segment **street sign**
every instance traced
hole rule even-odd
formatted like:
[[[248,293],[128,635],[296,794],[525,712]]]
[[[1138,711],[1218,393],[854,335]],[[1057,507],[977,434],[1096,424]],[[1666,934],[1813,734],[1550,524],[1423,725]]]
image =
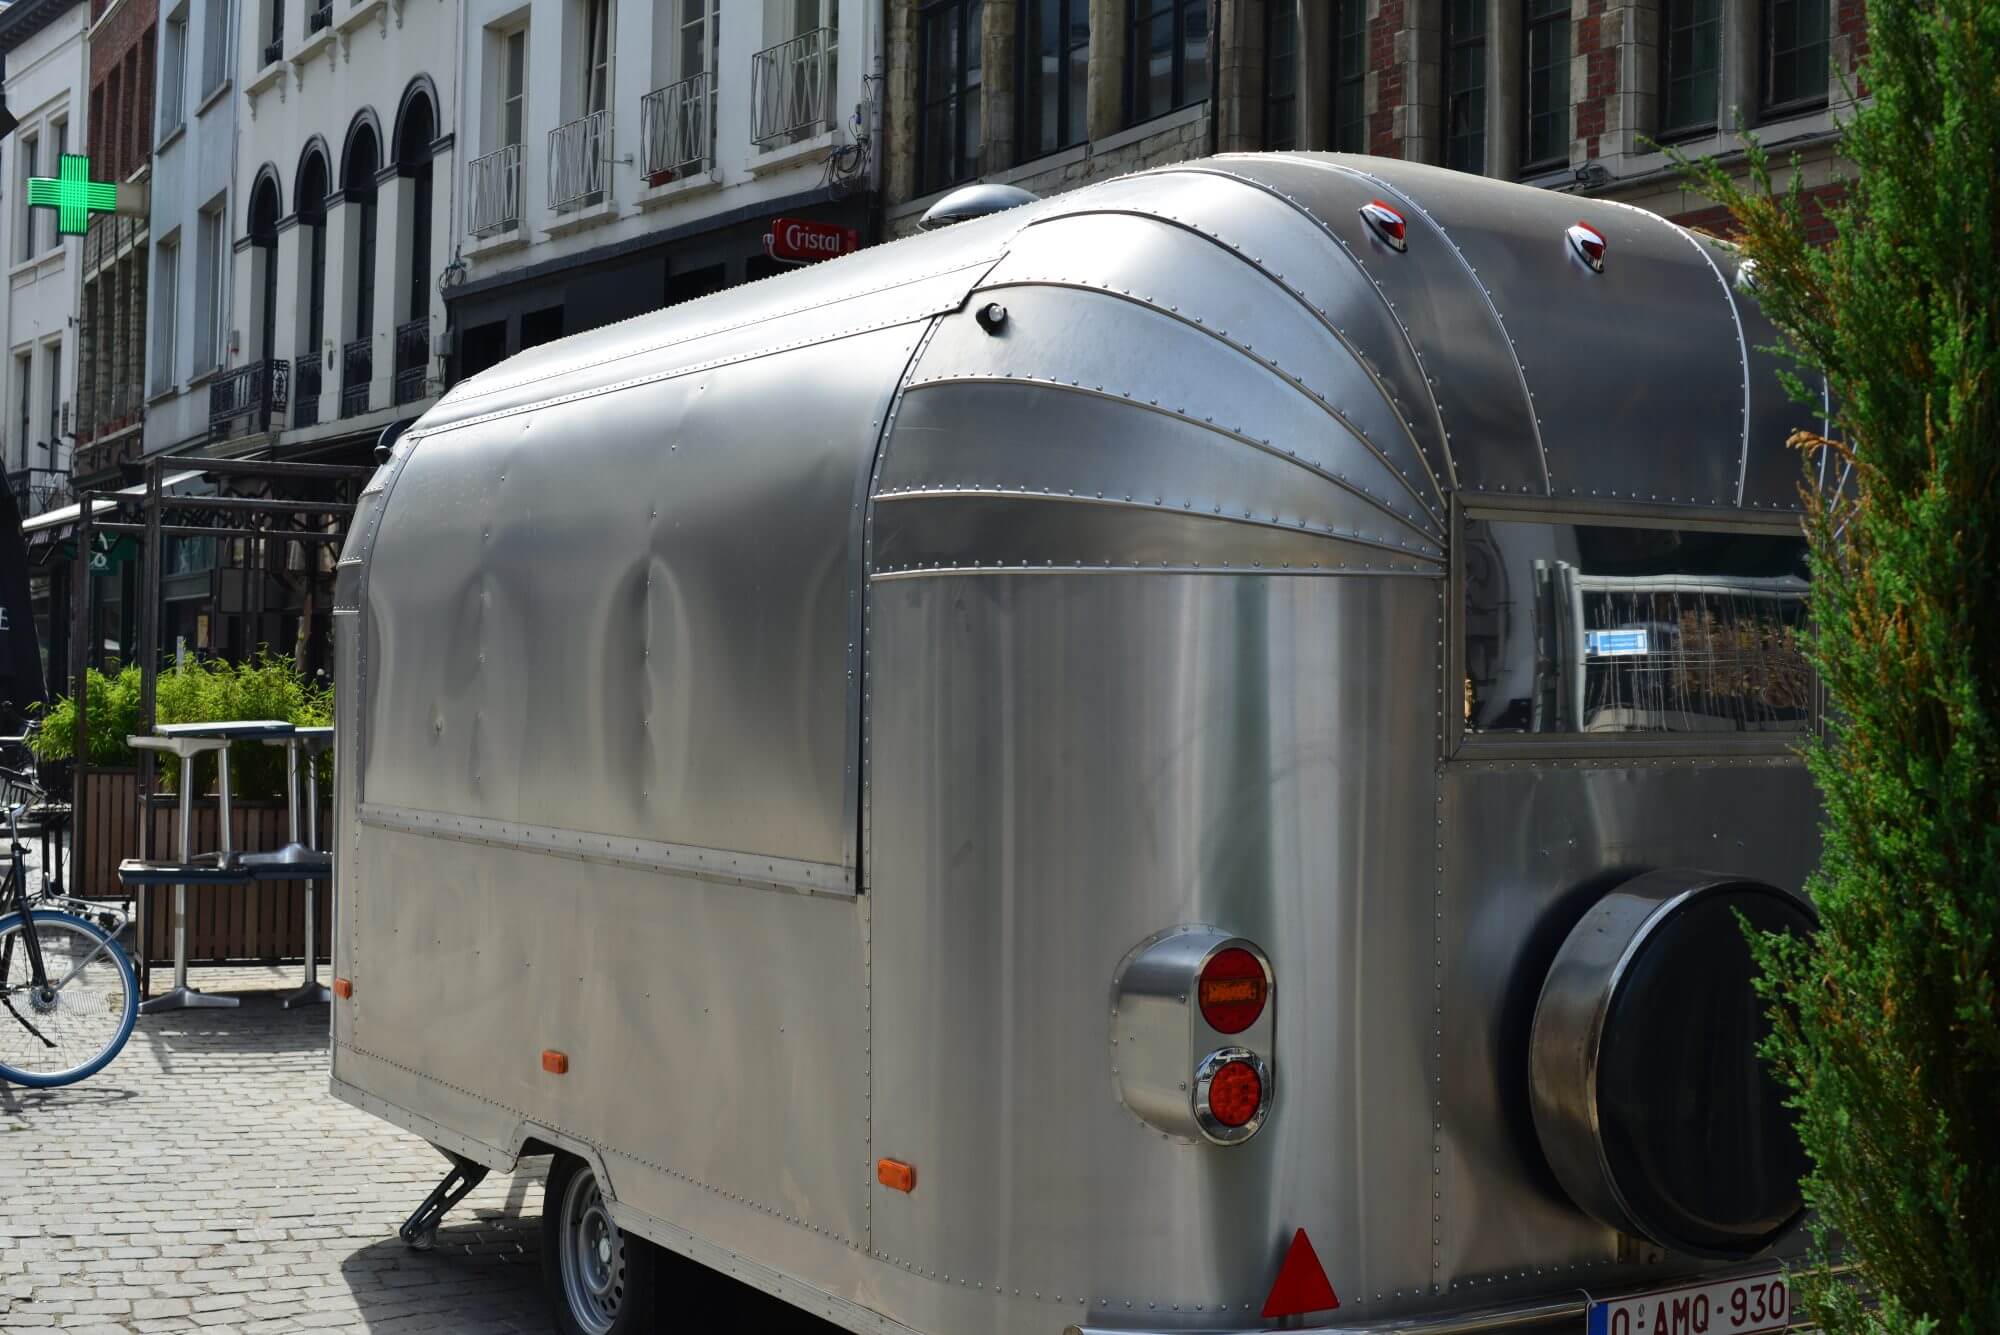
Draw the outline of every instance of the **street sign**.
[[[83,235],[88,231],[89,214],[114,212],[118,205],[118,188],[115,183],[89,181],[89,156],[65,153],[60,156],[58,178],[30,177],[27,182],[28,202],[31,208],[51,208],[57,211],[59,233],[63,235]]]
[[[767,251],[773,258],[798,263],[813,262],[845,254],[860,248],[860,237],[856,229],[802,219],[780,217],[772,220],[771,230],[765,238]]]

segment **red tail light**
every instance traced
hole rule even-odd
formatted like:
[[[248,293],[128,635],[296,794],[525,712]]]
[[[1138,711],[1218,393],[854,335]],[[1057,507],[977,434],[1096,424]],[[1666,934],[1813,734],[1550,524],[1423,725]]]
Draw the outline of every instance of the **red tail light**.
[[[1210,1111],[1215,1120],[1225,1127],[1239,1128],[1248,1124],[1256,1115],[1263,1101],[1263,1082],[1256,1069],[1247,1061],[1236,1060],[1223,1064],[1211,1080],[1208,1091]]]
[[[1199,1010],[1211,1029],[1224,1034],[1241,1033],[1255,1023],[1264,1010],[1269,994],[1269,981],[1262,962],[1250,952],[1239,947],[1229,947],[1217,952],[1203,967],[1198,984]]]

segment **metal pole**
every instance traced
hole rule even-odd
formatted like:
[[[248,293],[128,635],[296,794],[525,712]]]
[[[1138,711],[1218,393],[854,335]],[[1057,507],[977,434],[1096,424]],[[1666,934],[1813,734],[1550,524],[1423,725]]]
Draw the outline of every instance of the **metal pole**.
[[[141,731],[151,735],[157,723],[157,678],[159,654],[159,620],[163,573],[163,561],[160,506],[161,492],[160,460],[156,457],[146,463],[144,509],[145,536],[141,556],[142,564],[141,670],[142,674]],[[151,858],[151,810],[156,772],[153,752],[144,749],[139,754],[137,792],[140,859]],[[184,835],[180,859],[185,862],[190,857]]]
[[[217,752],[219,799],[218,866],[229,867],[233,862],[233,833],[232,800],[230,774],[230,747],[226,742]]]
[[[80,856],[85,846],[87,785],[84,776],[89,763],[88,703],[87,678],[90,658],[88,644],[90,633],[90,551],[94,493],[85,493],[80,499],[79,524],[73,562],[71,673],[71,697],[75,704],[75,742],[72,766],[71,820],[72,838],[72,890],[85,896],[91,891],[78,868],[85,866]]]
[[[316,883],[311,877],[312,868],[307,868],[307,876],[304,880],[304,976],[301,987],[281,1003],[287,1009],[302,1005],[330,1003],[330,991],[317,980],[316,903]],[[309,748],[302,748],[297,737],[286,738],[288,803],[290,810],[291,843],[298,845],[298,757],[301,749],[306,749],[308,846],[317,851],[317,786],[315,762]]]

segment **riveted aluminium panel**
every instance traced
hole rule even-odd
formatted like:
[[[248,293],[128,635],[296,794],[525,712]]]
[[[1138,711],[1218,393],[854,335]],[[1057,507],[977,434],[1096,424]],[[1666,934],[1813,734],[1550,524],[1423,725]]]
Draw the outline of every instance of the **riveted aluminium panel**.
[[[1226,243],[1179,225],[1133,215],[1088,214],[1051,217],[1018,233],[1008,253],[979,283],[980,299],[1006,299],[1005,287],[1055,285],[1115,294],[1155,312],[1173,316],[1277,372],[1323,406],[1388,465],[1407,490],[1390,491],[1383,503],[1413,524],[1441,531],[1437,520],[1443,493],[1386,388],[1330,323],[1300,295]],[[1372,299],[1360,270],[1334,261],[1322,278],[1348,277],[1355,302]]]
[[[855,790],[850,620],[858,592],[858,495],[891,390],[918,336],[909,325],[550,405],[538,410],[429,431],[400,476],[375,547],[369,594],[375,688],[369,692],[363,802],[718,850],[760,853],[838,868],[852,887]]]
[[[1195,421],[1066,385],[1002,380],[932,382],[906,393],[898,410],[895,448],[885,456],[876,491],[878,527],[890,521],[888,501],[939,499],[945,493],[1095,498],[1182,514],[1228,516],[1376,545],[1401,557],[1441,558],[1442,550],[1424,531],[1398,523],[1364,492],[1342,486],[1288,452]],[[1321,444],[1330,450],[1343,444],[1338,433]],[[878,564],[891,559],[877,540]]]
[[[1753,510],[1790,511],[1803,509],[1802,486],[1832,494],[1844,481],[1838,461],[1825,453],[1810,462],[1784,445],[1796,431],[1828,432],[1828,404],[1822,378],[1807,374],[1781,350],[1785,340],[1761,309],[1754,286],[1742,279],[1743,256],[1735,247],[1710,238],[1696,237],[1728,282],[1749,355],[1750,423],[1738,504]],[[1810,406],[1793,400],[1780,378],[1785,372],[1799,377],[1816,397]]]
[[[990,579],[947,575],[872,583],[874,1150],[918,1165],[916,1193],[875,1192],[874,1249],[938,1282],[1007,1296],[1014,1315],[951,1331],[1055,1330],[1088,1314],[1109,1324],[1164,1317],[1214,1330],[1252,1325],[1294,1228],[1307,1227],[1348,1313],[1407,1299],[1430,1279],[1431,1147],[1427,1092],[1431,1026],[1433,731],[1438,598],[1434,579],[1078,575]],[[1197,922],[1249,938],[1269,952],[1276,978],[1275,1110],[1253,1140],[1233,1148],[1172,1142],[1119,1105],[1111,1071],[1110,988],[1125,955],[1160,930]]]
[[[370,823],[359,848],[355,930],[368,947],[355,966],[344,1044],[403,1073],[395,1091],[418,1112],[449,1105],[451,1091],[477,1100],[482,1111],[468,1133],[530,1122],[615,1151],[652,1170],[616,1172],[611,1185],[621,1201],[666,1216],[662,1194],[673,1181],[697,1188],[695,1212],[673,1211],[687,1228],[712,1233],[707,1210],[729,1201],[861,1247],[866,1231],[866,993],[862,909],[854,898],[766,891],[517,848],[497,847]],[[545,1048],[567,1055],[568,1073],[553,1077],[539,1063]],[[564,779],[579,778],[573,766],[550,766]]]
[[[1576,1273],[1566,1282],[1589,1286],[1662,1273],[1618,1268],[1618,1236],[1584,1215],[1562,1192],[1539,1149],[1528,1097],[1528,1044],[1535,1006],[1550,964],[1569,931],[1601,894],[1630,877],[1661,867],[1696,868],[1799,890],[1817,858],[1816,807],[1810,778],[1798,761],[1786,756],[1637,760],[1612,756],[1600,761],[1458,761],[1447,766],[1444,787],[1444,1040],[1443,1095],[1447,1230],[1442,1272],[1458,1294],[1546,1290],[1536,1273]],[[1675,1272],[1699,1270],[1705,1264],[1676,1256]]]
[[[1362,268],[1414,352],[1421,378],[1405,392],[1406,398],[1425,388],[1435,401],[1457,485],[1468,493],[1546,494],[1547,473],[1530,398],[1504,324],[1488,300],[1478,277],[1456,255],[1451,239],[1399,197],[1387,200],[1405,216],[1409,250],[1399,253],[1370,230],[1358,210],[1385,193],[1382,183],[1346,165],[1375,159],[1278,156],[1222,157],[1192,170],[1226,175],[1271,191],[1314,222]]]
[[[1205,479],[1173,475],[1170,456],[1152,456],[1148,437],[1162,415],[1222,435],[1256,467],[1254,456],[1274,453],[1299,462],[1297,485],[1303,493],[1340,490],[1369,503],[1352,526],[1335,526],[1327,535],[1380,546],[1390,553],[1435,559],[1441,552],[1406,481],[1344,422],[1291,381],[1219,337],[1147,306],[1089,289],[1038,286],[1006,288],[1008,318],[994,337],[970,313],[944,317],[912,371],[906,398],[919,398],[934,385],[1021,383],[1063,387],[1110,400],[1125,411],[1116,434],[1081,447],[1099,452],[1106,466],[1125,475],[1107,494],[1175,498],[1213,513],[1271,517],[1293,528],[1326,508],[1315,501],[1258,509],[1255,488],[1240,496],[1226,486],[1212,494],[1197,494]],[[997,446],[989,457],[961,454],[973,483],[992,477],[1037,490],[1066,484],[1060,464],[1049,478],[1034,477]],[[886,448],[885,468],[908,475],[897,445],[910,428],[900,419]],[[961,428],[980,433],[982,411]]]
[[[1115,180],[1047,200],[1025,223],[1092,214],[1108,214],[1163,220],[1192,231],[1235,253],[1293,294],[1332,327],[1374,377],[1418,445],[1432,477],[1449,486],[1450,466],[1443,436],[1444,427],[1409,332],[1367,274],[1335,259],[1343,240],[1294,203],[1249,177],[1175,167]]]

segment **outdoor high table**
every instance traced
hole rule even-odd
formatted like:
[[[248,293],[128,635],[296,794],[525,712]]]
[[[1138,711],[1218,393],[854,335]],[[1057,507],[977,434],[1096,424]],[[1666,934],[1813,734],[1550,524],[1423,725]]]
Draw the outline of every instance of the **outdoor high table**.
[[[287,771],[288,844],[275,852],[242,855],[240,862],[257,880],[301,880],[305,888],[304,980],[300,988],[282,1001],[285,1008],[314,1003],[330,1003],[331,991],[317,980],[316,909],[316,883],[331,877],[331,855],[320,850],[317,758],[332,746],[334,729],[329,726],[300,727],[288,736],[264,738],[265,745],[285,747]],[[300,843],[298,760],[301,749],[306,754],[306,841]]]
[[[296,732],[293,724],[279,720],[157,725],[154,736],[129,736],[126,741],[134,748],[172,754],[180,758],[178,862],[126,860],[118,867],[121,881],[130,886],[174,884],[174,985],[167,993],[141,1004],[142,1013],[199,1007],[231,1007],[240,1004],[237,998],[206,994],[189,986],[187,970],[187,887],[191,884],[245,884],[254,878],[232,848],[232,795],[228,747],[232,741],[286,737]],[[209,750],[217,755],[219,816],[218,849],[199,858],[191,853],[193,800],[193,759]]]

